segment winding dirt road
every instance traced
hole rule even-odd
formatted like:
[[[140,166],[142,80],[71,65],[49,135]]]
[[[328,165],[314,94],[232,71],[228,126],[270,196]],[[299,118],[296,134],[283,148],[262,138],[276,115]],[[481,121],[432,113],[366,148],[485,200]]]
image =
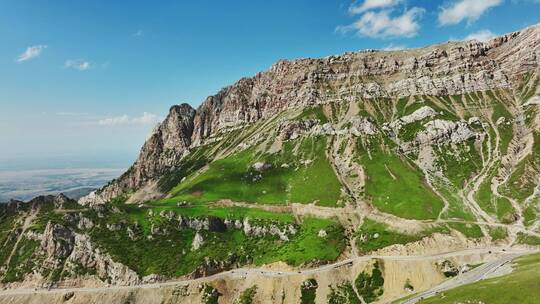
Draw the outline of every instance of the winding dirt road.
[[[486,263],[468,272],[463,273],[436,286],[426,291],[420,293],[400,303],[403,304],[413,304],[424,299],[437,295],[441,292],[455,288],[460,286],[470,284],[482,280],[506,264],[508,263],[521,254],[516,254],[491,262]]]
[[[489,247],[487,248],[477,248],[441,253],[430,255],[404,256],[387,256],[373,255],[356,257],[310,269],[294,271],[283,271],[271,270],[264,268],[241,268],[228,271],[205,277],[195,279],[175,280],[157,283],[125,286],[93,287],[67,288],[61,288],[48,290],[44,289],[37,289],[25,288],[0,291],[0,296],[25,295],[49,293],[88,292],[101,292],[115,290],[128,290],[142,288],[159,288],[178,285],[185,285],[226,278],[233,279],[243,279],[248,275],[253,275],[269,277],[305,276],[325,272],[334,269],[351,265],[356,262],[374,259],[390,260],[397,261],[426,260],[446,258],[476,254],[502,254],[509,255],[502,260],[509,261],[517,256],[535,252],[535,250],[517,249],[513,249],[505,247]],[[483,276],[476,275],[479,269],[491,270],[494,266],[488,268],[481,266],[465,274],[471,279],[462,280],[463,284],[485,276],[486,271],[479,273]],[[432,295],[439,289],[431,289],[425,292]],[[499,265],[499,261],[487,263],[484,265]],[[456,283],[451,283],[449,288],[460,286]],[[453,280],[461,278],[461,276],[451,279]]]

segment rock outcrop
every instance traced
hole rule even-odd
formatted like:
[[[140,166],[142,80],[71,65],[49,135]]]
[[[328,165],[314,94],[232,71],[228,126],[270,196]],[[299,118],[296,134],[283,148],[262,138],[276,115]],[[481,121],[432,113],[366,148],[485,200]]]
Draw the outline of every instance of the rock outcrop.
[[[302,134],[309,133],[312,129],[314,127],[320,123],[319,120],[309,119],[305,119],[307,120],[293,121],[287,120],[280,123],[278,127],[279,138],[284,141],[287,140],[293,140],[297,138]]]
[[[65,205],[70,202],[73,203],[74,201],[70,199],[60,192],[59,194],[55,195],[46,195],[38,196],[34,198],[27,202],[24,202],[16,200],[12,200],[4,205],[4,206],[13,211],[19,209],[23,206],[30,206],[30,208],[35,210],[44,206],[51,206],[57,209],[65,208]]]
[[[195,235],[195,236],[192,243],[192,250],[197,250],[204,244],[204,240],[202,236],[198,231]]]
[[[452,144],[458,144],[470,140],[479,138],[482,134],[472,131],[467,122],[463,121],[459,121],[457,122],[439,119],[436,119],[428,122],[424,125],[425,129],[417,133],[416,137],[413,141],[404,143],[401,145],[401,149],[406,152],[422,147],[433,145]]]
[[[95,246],[88,235],[77,233],[67,227],[49,222],[42,234],[31,232],[27,234],[27,238],[40,241],[40,250],[37,255],[43,255],[45,259],[41,266],[45,269],[52,269],[64,266],[64,271],[70,271],[75,272],[76,268],[93,269],[98,277],[111,283],[117,285],[133,285],[141,282],[140,278],[135,272],[124,265],[113,260],[107,253],[103,252]]]
[[[176,215],[174,211],[162,211],[159,216],[166,219],[168,223],[172,224],[178,229],[188,228],[194,230],[198,233],[203,230],[213,232],[223,232],[234,229],[243,231],[245,235],[257,237],[269,236],[275,236],[284,241],[289,241],[289,236],[297,234],[297,228],[292,224],[284,225],[277,222],[270,221],[266,222],[256,221],[246,217],[242,219],[223,219],[211,216],[203,217],[188,217],[180,215]],[[151,230],[151,235],[167,234],[162,228],[152,225]],[[193,248],[198,247],[204,242],[201,234],[193,244]]]
[[[376,127],[373,122],[371,122],[368,118],[362,117],[353,117],[350,121],[351,124],[350,131],[354,136],[369,135],[375,135],[378,131]]]
[[[60,225],[52,224],[49,222],[46,227],[41,241],[41,248],[46,254],[50,258],[54,259],[61,258],[65,258],[69,256],[73,250],[74,247],[75,237],[74,233],[70,230]]]
[[[108,254],[103,252],[93,244],[88,236],[77,234],[74,238],[74,244],[73,249],[67,260],[72,264],[81,266],[90,269],[95,269],[97,276],[110,282],[115,285],[131,285],[140,283],[141,281],[137,274],[126,266],[113,260]]]
[[[389,124],[389,127],[397,132],[405,125],[419,121],[421,121],[426,118],[436,116],[438,113],[430,107],[428,106],[423,106],[412,113],[408,115],[402,117],[396,120]]]
[[[455,144],[463,142],[469,139],[477,138],[477,134],[470,129],[467,123],[462,121],[456,122],[438,119],[426,123],[426,131],[420,132],[417,136],[416,140],[419,145],[439,143],[451,143]]]

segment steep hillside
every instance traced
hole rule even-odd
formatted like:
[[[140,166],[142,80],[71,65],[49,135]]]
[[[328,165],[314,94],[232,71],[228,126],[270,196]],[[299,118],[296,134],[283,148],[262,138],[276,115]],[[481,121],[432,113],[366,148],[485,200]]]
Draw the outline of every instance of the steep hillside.
[[[167,118],[153,130],[132,167],[115,181],[76,202],[62,196],[37,198],[27,203],[13,202],[1,208],[0,251],[0,277],[7,288],[57,283],[79,285],[94,284],[132,285],[178,278],[193,278],[245,267],[266,267],[271,269],[297,271],[361,257],[428,255],[483,248],[532,248],[540,243],[540,24],[484,43],[475,41],[455,42],[418,49],[393,52],[367,51],[324,58],[277,62],[270,70],[242,80],[206,99],[197,110],[186,104],[172,106]],[[367,302],[391,300],[427,286],[415,273],[396,275],[397,266],[375,260],[321,287],[317,302],[343,303],[344,298]],[[434,282],[458,273],[467,260],[438,260],[424,264]],[[289,287],[301,292],[302,303],[312,303],[317,283],[307,279],[299,286]],[[199,291],[212,299],[224,286],[202,286]],[[260,293],[275,295],[282,290],[259,288]],[[246,298],[256,291],[246,288]],[[475,253],[475,263],[484,260]]]

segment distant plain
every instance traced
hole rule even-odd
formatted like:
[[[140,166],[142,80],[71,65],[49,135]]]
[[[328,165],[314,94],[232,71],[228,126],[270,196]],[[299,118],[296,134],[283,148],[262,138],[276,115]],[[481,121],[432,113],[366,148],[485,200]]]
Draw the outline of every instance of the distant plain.
[[[123,168],[70,168],[66,169],[50,169],[28,170],[0,170],[0,202],[5,202],[11,199],[16,199],[25,201],[39,195],[56,194],[61,192],[75,199],[87,193],[93,189],[99,188],[111,180],[119,176],[125,169]]]

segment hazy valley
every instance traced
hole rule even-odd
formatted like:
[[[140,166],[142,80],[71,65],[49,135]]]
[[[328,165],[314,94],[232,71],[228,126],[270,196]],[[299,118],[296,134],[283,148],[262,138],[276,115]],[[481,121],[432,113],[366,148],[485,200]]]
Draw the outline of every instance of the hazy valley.
[[[72,198],[77,199],[102,186],[112,179],[116,178],[122,173],[123,169],[43,169],[41,170],[0,170],[0,202],[6,202],[11,199],[15,199],[27,201],[39,195],[43,195],[63,193]]]

